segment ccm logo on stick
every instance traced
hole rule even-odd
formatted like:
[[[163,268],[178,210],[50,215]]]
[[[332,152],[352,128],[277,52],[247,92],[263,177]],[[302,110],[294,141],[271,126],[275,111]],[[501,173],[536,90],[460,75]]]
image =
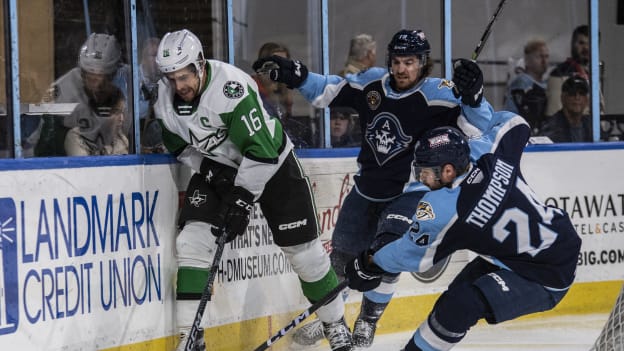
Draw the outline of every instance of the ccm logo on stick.
[[[302,219],[304,220],[299,220],[294,222],[283,224],[281,224],[277,227],[281,230],[288,230],[298,228],[307,225],[307,219]]]

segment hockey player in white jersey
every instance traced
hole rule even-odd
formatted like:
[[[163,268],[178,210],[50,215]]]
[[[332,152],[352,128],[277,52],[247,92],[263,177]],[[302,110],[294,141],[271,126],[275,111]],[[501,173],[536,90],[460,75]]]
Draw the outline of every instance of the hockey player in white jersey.
[[[187,333],[192,324],[200,296],[207,279],[216,244],[214,235],[227,235],[228,241],[246,232],[253,203],[258,202],[272,232],[274,241],[283,251],[299,277],[304,295],[312,302],[320,299],[338,285],[337,277],[330,264],[329,258],[320,241],[315,208],[310,185],[293,151],[293,145],[277,118],[268,115],[260,99],[255,81],[240,69],[223,62],[205,59],[199,39],[187,29],[165,34],[160,43],[156,58],[157,63],[164,76],[159,85],[155,114],[162,126],[165,146],[183,163],[195,171],[187,187],[186,196],[179,220],[181,231],[176,240],[178,270],[177,274],[176,307],[177,324],[182,334]],[[344,319],[344,303],[340,297],[316,311],[332,350],[346,351],[352,350],[350,333]],[[195,350],[204,350],[203,337],[200,337]]]
[[[462,270],[436,302],[426,321],[421,324],[405,347],[404,351],[427,351],[448,350],[460,342],[470,328],[481,318],[492,324],[503,322],[523,315],[553,309],[564,296],[573,282],[581,241],[565,211],[543,204],[525,181],[520,169],[520,159],[530,133],[529,126],[522,117],[506,111],[494,113],[491,118],[466,120],[461,117],[457,124],[471,136],[470,145],[463,133],[453,127],[443,127],[427,132],[416,144],[413,168],[420,181],[431,189],[417,204],[410,228],[401,236],[391,233],[379,235],[370,249],[363,252],[345,267],[350,288],[365,292],[381,284],[381,276],[387,272],[424,271],[457,250],[468,249],[480,255]]]

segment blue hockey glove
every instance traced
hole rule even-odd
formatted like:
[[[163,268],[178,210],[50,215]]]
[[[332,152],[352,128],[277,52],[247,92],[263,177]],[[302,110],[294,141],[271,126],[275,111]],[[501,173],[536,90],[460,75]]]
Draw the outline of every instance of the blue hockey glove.
[[[458,59],[454,65],[454,71],[452,80],[454,84],[453,92],[456,98],[460,97],[463,104],[468,105],[472,107],[476,107],[480,104],[483,97],[483,74],[477,63],[473,61],[465,59]]]
[[[293,60],[279,56],[274,55],[269,57],[261,58],[254,62],[252,66],[253,70],[261,74],[267,74],[270,79],[277,82],[285,83],[289,89],[298,88],[304,82],[308,75],[308,68],[298,60]]]
[[[236,236],[243,235],[246,231],[249,221],[250,213],[253,207],[254,196],[247,190],[239,186],[234,186],[228,194],[224,196],[218,212],[218,223],[214,224],[218,227],[213,229],[214,236],[223,235],[227,235],[226,243],[234,240]],[[218,230],[219,227],[224,227],[225,231]]]
[[[349,288],[362,292],[371,290],[379,286],[382,281],[382,274],[387,273],[372,261],[372,256],[370,251],[363,251],[359,256],[349,262],[345,267],[345,275],[349,283],[348,284]]]

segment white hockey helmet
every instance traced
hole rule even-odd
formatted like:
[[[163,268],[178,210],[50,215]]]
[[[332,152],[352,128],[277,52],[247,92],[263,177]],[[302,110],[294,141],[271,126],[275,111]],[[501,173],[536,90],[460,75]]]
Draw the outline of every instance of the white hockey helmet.
[[[161,40],[157,51],[156,62],[161,72],[165,74],[177,71],[186,67],[191,64],[193,64],[201,78],[203,68],[204,56],[201,43],[195,34],[186,29],[183,29],[178,31],[166,33]]]
[[[111,74],[117,71],[121,58],[121,49],[115,37],[111,35],[96,33],[92,33],[87,39],[80,49],[78,62],[81,69],[87,72],[97,74]]]

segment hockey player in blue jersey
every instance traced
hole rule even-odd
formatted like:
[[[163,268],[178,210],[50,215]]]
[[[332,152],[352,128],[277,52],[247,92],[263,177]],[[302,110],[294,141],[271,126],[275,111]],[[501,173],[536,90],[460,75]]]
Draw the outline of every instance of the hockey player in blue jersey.
[[[401,30],[394,35],[387,48],[387,68],[375,67],[345,78],[333,75],[325,76],[309,72],[301,62],[275,56],[258,60],[253,65],[254,70],[265,73],[273,80],[285,83],[291,88],[297,88],[303,96],[317,108],[347,106],[355,109],[360,117],[360,126],[363,137],[360,152],[357,158],[359,169],[354,177],[355,185],[344,201],[333,233],[331,259],[336,272],[343,272],[345,264],[370,245],[377,232],[382,231],[404,232],[409,225],[414,203],[422,195],[408,194],[401,196],[409,183],[414,144],[423,132],[436,127],[453,125],[461,111],[472,118],[489,113],[490,105],[483,97],[483,77],[477,63],[461,59],[454,73],[453,82],[437,78],[428,77],[433,67],[429,43],[421,30]],[[354,325],[353,337],[354,345],[362,347],[371,346],[377,322],[391,299],[398,275],[387,275],[378,291],[364,294],[360,313]],[[318,337],[300,338],[295,333],[295,340],[321,340],[320,329],[311,327],[310,334]]]
[[[460,249],[467,249],[479,254],[457,276],[436,302],[426,321],[421,324],[405,347],[404,351],[422,351],[448,350],[462,340],[468,330],[481,318],[492,324],[513,319],[523,315],[553,309],[567,292],[575,277],[576,264],[581,242],[567,214],[561,209],[544,205],[525,181],[520,169],[520,158],[530,134],[529,126],[523,118],[509,112],[496,112],[491,119],[467,120],[459,118],[458,124],[471,135],[470,148],[466,137],[459,131],[451,127],[437,128],[426,133],[416,144],[413,167],[421,182],[433,190],[426,193],[418,203],[409,229],[400,238],[391,233],[378,236],[369,250],[364,251],[346,266],[346,275],[351,288],[364,292],[381,284],[381,276],[387,272],[424,271],[445,257]],[[470,162],[471,154],[476,163]]]

